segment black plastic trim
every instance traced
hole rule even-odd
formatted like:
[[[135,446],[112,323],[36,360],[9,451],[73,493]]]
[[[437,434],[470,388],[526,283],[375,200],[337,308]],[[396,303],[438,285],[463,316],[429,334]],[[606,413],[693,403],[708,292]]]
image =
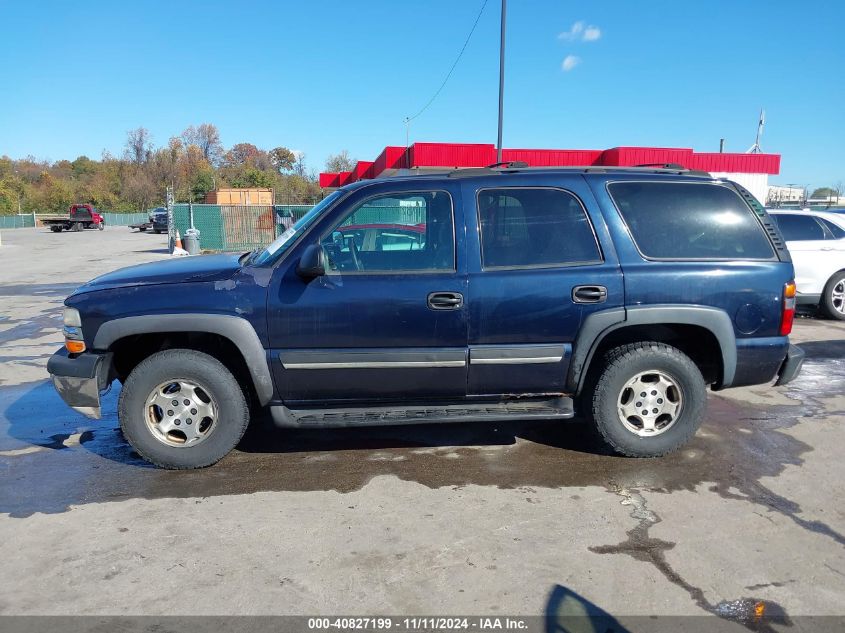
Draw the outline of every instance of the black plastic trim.
[[[53,375],[68,377],[92,379],[97,377],[102,364],[105,363],[106,367],[110,366],[112,353],[105,353],[85,352],[71,356],[66,348],[62,347],[49,358],[47,365],[47,372]]]
[[[777,386],[786,384],[794,379],[800,371],[805,358],[805,353],[800,347],[790,344],[786,357],[778,373],[778,378],[775,384]]]
[[[579,393],[583,387],[589,365],[598,346],[605,337],[612,332],[623,327],[641,325],[695,325],[706,328],[714,335],[719,343],[722,360],[722,379],[713,387],[718,389],[728,387],[732,384],[736,372],[737,358],[736,340],[732,321],[725,311],[710,306],[662,304],[662,305],[633,307],[626,309],[621,308],[593,313],[584,320],[574,346],[573,356],[567,381],[567,388],[570,392]]]
[[[114,342],[127,336],[150,333],[175,332],[202,332],[216,334],[228,339],[239,349],[250,372],[259,401],[263,405],[267,404],[273,397],[273,385],[265,350],[253,326],[245,319],[229,315],[182,313],[180,314],[161,314],[127,317],[111,320],[102,324],[96,334],[93,347],[102,350],[108,349]]]

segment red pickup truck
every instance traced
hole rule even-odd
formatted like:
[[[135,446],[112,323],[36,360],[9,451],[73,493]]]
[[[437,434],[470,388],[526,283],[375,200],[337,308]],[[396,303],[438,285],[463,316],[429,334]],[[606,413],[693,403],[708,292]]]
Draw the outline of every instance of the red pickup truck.
[[[79,231],[85,228],[96,228],[100,230],[104,229],[105,223],[104,218],[95,209],[91,204],[75,204],[70,207],[68,216],[51,216],[38,219],[42,224],[50,227],[51,231],[56,232],[60,232],[64,229],[70,231]]]

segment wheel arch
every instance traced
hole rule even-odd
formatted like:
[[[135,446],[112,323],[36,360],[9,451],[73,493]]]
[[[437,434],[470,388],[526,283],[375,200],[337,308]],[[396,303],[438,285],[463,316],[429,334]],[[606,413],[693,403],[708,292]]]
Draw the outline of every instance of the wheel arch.
[[[598,352],[609,344],[619,344],[638,340],[685,341],[693,334],[705,337],[694,345],[677,345],[699,365],[715,362],[715,374],[711,377],[715,390],[731,386],[735,375],[737,360],[736,341],[732,322],[726,311],[708,306],[663,304],[661,305],[611,309],[590,314],[583,322],[573,346],[573,353],[567,378],[567,389],[576,395],[581,392],[592,363]],[[713,349],[713,342],[718,351]]]
[[[96,334],[93,345],[95,349],[110,350],[122,340],[139,335],[177,333],[191,334],[200,333],[215,335],[229,342],[240,357],[249,375],[259,403],[265,406],[273,397],[273,382],[267,362],[266,352],[254,328],[245,318],[227,315],[183,313],[170,314],[143,315],[113,319],[102,324]]]

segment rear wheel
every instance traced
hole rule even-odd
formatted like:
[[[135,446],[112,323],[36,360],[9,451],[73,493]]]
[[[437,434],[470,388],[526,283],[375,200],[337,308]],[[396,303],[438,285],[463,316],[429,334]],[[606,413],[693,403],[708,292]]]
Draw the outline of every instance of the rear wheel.
[[[129,374],[121,392],[119,404],[120,425],[126,439],[143,458],[161,467],[173,469],[189,469],[205,467],[216,463],[237,445],[249,422],[249,410],[243,392],[231,372],[212,356],[193,350],[173,349],[156,353],[143,361]]]
[[[61,232],[62,230],[62,226],[60,225],[52,225],[51,224],[50,229],[52,232]]]
[[[601,372],[596,378],[588,406],[588,413],[604,443],[617,453],[631,457],[654,457],[666,454],[682,446],[692,438],[703,420],[706,404],[706,384],[698,368],[692,360],[676,348],[657,342],[640,342],[620,346],[611,350],[605,355]]]
[[[827,283],[824,289],[820,305],[822,312],[829,318],[839,320],[845,320],[845,271],[840,271],[833,276]]]

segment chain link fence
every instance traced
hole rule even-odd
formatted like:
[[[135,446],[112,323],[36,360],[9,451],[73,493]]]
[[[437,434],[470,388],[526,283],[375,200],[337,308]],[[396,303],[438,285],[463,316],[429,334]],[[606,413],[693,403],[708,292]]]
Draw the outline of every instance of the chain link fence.
[[[61,213],[53,214],[30,214],[0,215],[0,229],[31,228],[38,225],[37,222],[42,217],[53,217],[65,215]],[[101,214],[105,221],[106,226],[127,226],[148,221],[150,215],[146,212],[126,213],[102,212]]]
[[[192,226],[200,232],[200,249],[208,251],[245,251],[263,247],[271,242],[281,233],[308,212],[313,205],[248,205],[174,204],[173,209],[173,216],[175,227],[183,237]]]
[[[0,216],[0,229],[29,228],[33,227],[35,224],[35,217],[31,214],[20,214],[18,215],[4,215]]]

